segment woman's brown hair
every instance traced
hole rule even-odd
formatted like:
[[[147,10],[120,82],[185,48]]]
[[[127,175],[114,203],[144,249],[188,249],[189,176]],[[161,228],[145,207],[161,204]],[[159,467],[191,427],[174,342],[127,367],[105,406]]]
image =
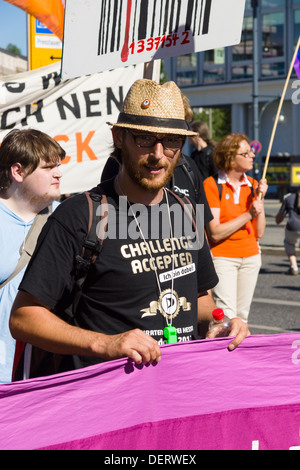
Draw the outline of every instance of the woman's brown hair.
[[[233,162],[240,146],[241,142],[245,140],[245,141],[249,142],[248,137],[243,134],[233,133],[227,135],[220,140],[217,145],[214,151],[214,162],[217,167],[221,170],[227,172],[233,169]]]

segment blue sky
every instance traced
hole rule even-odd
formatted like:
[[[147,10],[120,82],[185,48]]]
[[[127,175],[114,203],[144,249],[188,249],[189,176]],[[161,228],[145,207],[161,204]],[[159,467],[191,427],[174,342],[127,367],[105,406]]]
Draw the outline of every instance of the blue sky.
[[[9,43],[16,45],[21,51],[21,55],[27,56],[27,23],[26,14],[23,10],[8,3],[3,0],[0,0],[0,48],[5,49]]]

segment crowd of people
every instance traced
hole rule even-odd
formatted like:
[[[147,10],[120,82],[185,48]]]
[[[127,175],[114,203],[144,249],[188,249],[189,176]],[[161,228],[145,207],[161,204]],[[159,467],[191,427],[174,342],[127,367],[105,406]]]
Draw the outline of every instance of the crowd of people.
[[[229,350],[235,349],[249,334],[248,315],[261,264],[259,241],[265,230],[264,198],[268,188],[266,180],[257,181],[247,174],[253,169],[254,154],[245,134],[229,134],[216,143],[209,138],[207,126],[199,121],[191,121],[191,110],[174,81],[161,85],[151,80],[141,79],[133,83],[125,99],[117,121],[110,123],[114,147],[93,194],[98,196],[98,203],[109,208],[105,238],[86,274],[78,297],[76,289],[77,263],[81,258],[89,223],[89,203],[85,194],[77,194],[60,202],[59,180],[61,176],[59,165],[66,155],[61,146],[44,133],[32,129],[11,131],[4,139],[0,148],[0,247],[1,255],[0,278],[0,383],[69,370],[124,357],[139,364],[158,363],[161,359],[161,345],[171,341],[186,341],[209,337],[208,326],[214,309],[221,308],[231,320]],[[195,149],[189,158],[181,152],[187,139]],[[76,309],[66,318],[66,308],[76,300]]]

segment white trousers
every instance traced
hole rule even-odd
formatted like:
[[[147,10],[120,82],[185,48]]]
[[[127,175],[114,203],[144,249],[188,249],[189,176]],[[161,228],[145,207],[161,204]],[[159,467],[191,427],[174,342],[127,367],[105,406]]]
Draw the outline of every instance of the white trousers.
[[[213,259],[214,265],[219,278],[219,282],[216,287],[212,289],[212,294],[217,307],[222,308],[224,312],[229,318],[238,317],[247,322],[251,304],[261,264],[261,255],[259,254],[254,256],[241,258],[215,257]]]

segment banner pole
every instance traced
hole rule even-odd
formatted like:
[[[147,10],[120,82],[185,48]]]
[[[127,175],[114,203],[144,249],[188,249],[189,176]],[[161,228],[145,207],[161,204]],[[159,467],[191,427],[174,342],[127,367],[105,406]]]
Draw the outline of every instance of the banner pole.
[[[159,59],[157,60],[152,60],[149,62],[144,63],[144,67],[143,78],[146,79],[153,80],[159,83],[160,77],[160,68],[161,60]]]
[[[269,144],[265,162],[262,178],[263,180],[266,176],[266,174],[273,142],[277,126],[283,103],[287,88],[290,78],[294,65],[297,53],[300,46],[300,35],[298,39],[298,40],[293,56],[285,83],[281,97],[278,107],[277,113],[275,118],[273,127]],[[259,199],[261,199],[263,194],[259,193]]]

